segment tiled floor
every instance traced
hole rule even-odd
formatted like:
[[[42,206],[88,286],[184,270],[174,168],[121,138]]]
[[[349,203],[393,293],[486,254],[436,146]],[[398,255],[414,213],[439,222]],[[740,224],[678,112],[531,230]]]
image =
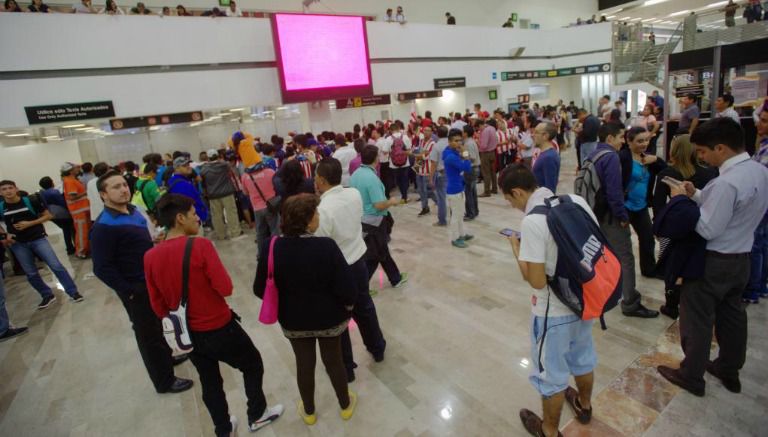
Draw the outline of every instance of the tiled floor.
[[[391,246],[400,269],[410,272],[411,282],[397,291],[385,283],[375,300],[388,345],[385,361],[377,364],[366,352],[356,331],[352,334],[359,369],[352,388],[360,394],[359,408],[350,422],[340,420],[332,390],[320,364],[317,371],[318,424],[307,428],[294,411],[298,395],[292,350],[277,326],[263,326],[257,320],[260,303],[250,292],[256,264],[252,237],[216,244],[237,288],[230,304],[243,318],[243,324],[262,354],[266,366],[264,388],[270,403],[281,402],[288,408],[284,417],[258,434],[265,436],[526,436],[516,413],[523,406],[540,412],[540,399],[528,382],[529,289],[520,276],[507,243],[498,234],[499,228],[517,228],[522,214],[510,209],[499,196],[481,200],[481,216],[467,227],[476,237],[465,251],[449,246],[447,229],[432,228],[436,216],[417,218],[419,206],[413,203],[393,209],[396,223]],[[155,395],[141,362],[125,312],[115,294],[90,274],[91,264],[71,259],[71,265],[86,301],[75,305],[58,293],[59,301],[46,311],[35,311],[38,297],[22,276],[7,279],[8,308],[14,323],[30,325],[29,335],[0,345],[0,436],[212,436],[211,421],[201,399],[200,386],[180,395]],[[593,421],[588,427],[577,424],[565,407],[561,424],[565,436],[765,436],[768,423],[768,340],[765,335],[768,318],[768,303],[749,307],[750,329],[748,359],[742,374],[744,392],[737,396],[726,391],[719,382],[707,375],[707,397],[697,398],[667,383],[653,370],[658,363],[676,363],[680,356],[677,326],[665,317],[651,320],[627,319],[617,309],[607,315],[608,331],[593,330],[598,356]],[[245,401],[240,376],[227,366],[221,366],[232,413],[245,420]],[[647,306],[657,308],[662,298],[662,282],[639,278],[638,285]],[[177,368],[178,375],[198,380],[192,364],[186,363]],[[565,162],[562,188],[567,191],[573,176],[572,166]],[[378,290],[380,282],[378,273],[371,284]],[[54,246],[63,253],[55,235]]]

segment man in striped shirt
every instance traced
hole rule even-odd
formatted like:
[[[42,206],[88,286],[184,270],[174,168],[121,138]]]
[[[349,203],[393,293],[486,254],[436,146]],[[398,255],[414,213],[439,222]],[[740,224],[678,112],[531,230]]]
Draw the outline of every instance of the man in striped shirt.
[[[503,117],[503,113],[500,111],[495,111],[495,117],[497,125],[497,131],[498,143],[496,147],[496,171],[494,175],[502,170],[511,163],[511,150],[512,138],[510,129],[509,129],[506,121]]]
[[[415,154],[417,166],[416,176],[416,180],[421,202],[422,209],[418,216],[420,217],[430,213],[428,200],[431,198],[437,204],[437,200],[434,191],[430,186],[429,181],[431,165],[435,165],[429,161],[429,157],[435,142],[432,137],[432,129],[430,125],[422,128],[423,139],[421,139],[422,144],[419,148],[419,153]]]

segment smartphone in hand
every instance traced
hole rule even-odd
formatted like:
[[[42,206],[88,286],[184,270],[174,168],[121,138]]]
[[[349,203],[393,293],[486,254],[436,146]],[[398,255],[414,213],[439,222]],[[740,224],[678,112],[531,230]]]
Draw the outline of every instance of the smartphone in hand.
[[[515,236],[516,238],[520,239],[521,235],[520,232],[509,228],[506,228],[501,230],[500,229],[499,233],[504,236],[507,237]]]
[[[662,178],[662,182],[672,187],[679,187],[683,185],[683,181],[678,180],[668,176],[666,176]]]

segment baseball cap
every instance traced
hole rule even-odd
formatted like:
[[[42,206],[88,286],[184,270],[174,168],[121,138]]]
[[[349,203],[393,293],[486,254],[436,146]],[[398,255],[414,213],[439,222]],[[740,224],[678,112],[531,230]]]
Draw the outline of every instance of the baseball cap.
[[[190,159],[188,157],[184,156],[180,156],[175,159],[174,158],[173,165],[174,169],[177,168],[187,165],[190,163]]]
[[[61,167],[61,172],[68,172],[72,170],[76,167],[76,164],[69,162],[65,162]]]
[[[218,151],[215,149],[208,149],[206,153],[208,158],[210,159],[217,158],[218,156]]]

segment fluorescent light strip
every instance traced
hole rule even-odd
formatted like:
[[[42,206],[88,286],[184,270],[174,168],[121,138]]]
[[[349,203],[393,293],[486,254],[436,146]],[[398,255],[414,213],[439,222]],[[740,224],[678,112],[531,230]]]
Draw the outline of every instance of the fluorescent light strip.
[[[231,109],[227,112],[240,112],[245,110],[249,108],[233,108],[235,109]]]
[[[647,19],[643,19],[642,22],[649,22],[657,20],[654,18],[649,18]]]
[[[691,10],[682,10],[684,11],[680,11],[670,14],[669,17],[673,17],[687,14],[691,12]]]
[[[92,127],[82,127],[80,128],[76,128],[75,130],[79,131],[83,131],[95,129]]]
[[[643,6],[650,6],[666,2],[667,0],[648,0],[644,2]]]
[[[642,19],[641,17],[636,17],[638,18],[634,18],[628,21],[633,22],[634,22],[638,21]]]
[[[714,8],[727,5],[728,3],[728,1],[719,1],[721,2],[712,3],[703,8],[703,9],[707,9]]]
[[[606,17],[606,19],[612,19],[616,18],[616,15],[613,15]]]
[[[61,127],[66,129],[73,128],[77,128],[87,126],[84,124],[77,124],[73,125],[67,125]]]
[[[4,134],[7,132],[0,131],[0,135]]]
[[[622,21],[623,21],[631,19],[633,17],[627,16],[619,19]]]
[[[32,135],[28,133],[19,133],[17,134],[11,134],[5,135],[8,137],[24,137]]]

